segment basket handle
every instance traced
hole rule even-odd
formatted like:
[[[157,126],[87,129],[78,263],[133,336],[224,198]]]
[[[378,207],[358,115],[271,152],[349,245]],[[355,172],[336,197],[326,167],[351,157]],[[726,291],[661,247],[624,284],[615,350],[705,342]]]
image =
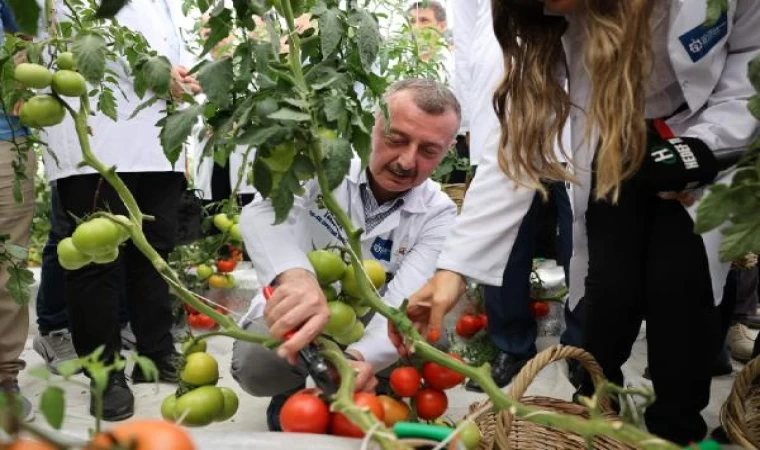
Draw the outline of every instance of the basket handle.
[[[750,432],[745,421],[741,420],[737,423],[733,422],[732,418],[737,418],[741,419],[745,417],[745,401],[749,396],[749,392],[755,380],[760,374],[760,357],[756,357],[749,362],[737,375],[729,395],[721,409],[720,416],[720,422],[733,442],[740,445],[744,448],[755,449],[760,448],[760,442],[757,442],[757,437]]]

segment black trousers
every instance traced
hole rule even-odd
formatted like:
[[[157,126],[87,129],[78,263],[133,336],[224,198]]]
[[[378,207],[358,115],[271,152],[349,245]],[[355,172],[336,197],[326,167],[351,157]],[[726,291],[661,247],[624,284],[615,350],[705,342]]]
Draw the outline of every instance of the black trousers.
[[[131,240],[121,246],[118,260],[108,264],[90,264],[78,270],[65,272],[65,291],[74,346],[80,357],[89,354],[101,345],[105,345],[104,359],[109,362],[120,349],[119,318],[119,295],[124,289],[131,323],[137,342],[138,353],[154,358],[173,352],[171,299],[167,285],[150,262],[134,245]],[[144,173],[119,173],[122,179],[133,194],[142,212],[154,216],[155,221],[144,221],[143,228],[148,240],[164,259],[174,248],[179,197],[185,181],[182,173],[168,172],[148,172]],[[113,188],[97,174],[87,174],[58,180],[58,189],[63,209],[80,218],[96,210],[108,210],[115,213],[126,214],[126,209]],[[69,235],[75,230],[72,225]]]
[[[693,222],[679,201],[663,200],[651,193],[645,193],[632,181],[624,183],[618,204],[591,200],[586,214],[588,235],[589,269],[586,281],[584,336],[584,347],[597,359],[609,380],[620,385],[624,382],[621,367],[629,357],[643,318],[647,321],[648,363],[657,400],[646,412],[645,418],[649,431],[679,444],[702,440],[708,430],[700,412],[708,405],[712,363],[720,347],[720,312],[714,305],[708,261],[701,237],[693,232]]]

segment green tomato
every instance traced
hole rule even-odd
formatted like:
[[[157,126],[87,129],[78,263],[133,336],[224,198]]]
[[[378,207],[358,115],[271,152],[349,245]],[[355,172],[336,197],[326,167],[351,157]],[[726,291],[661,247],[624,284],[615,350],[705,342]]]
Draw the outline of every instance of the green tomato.
[[[75,64],[74,57],[73,53],[69,52],[63,52],[58,55],[56,60],[56,64],[59,70],[74,70]]]
[[[219,387],[218,389],[220,390],[223,396],[224,401],[223,410],[221,414],[215,418],[215,421],[220,422],[228,420],[237,412],[239,405],[239,399],[236,393],[232,389],[225,387]]]
[[[334,130],[323,127],[321,127],[317,130],[319,135],[322,140],[331,141],[337,139],[337,132]]]
[[[165,398],[160,407],[161,414],[164,419],[172,422],[176,420],[176,408],[177,398],[174,393]]]
[[[346,265],[338,254],[327,250],[316,250],[306,254],[313,267],[320,285],[325,286],[330,284],[343,278],[346,270]]]
[[[461,441],[465,446],[468,450],[472,450],[477,449],[481,439],[481,433],[479,427],[473,421],[467,421],[469,422],[460,432],[459,436]]]
[[[224,412],[224,396],[220,389],[214,386],[201,386],[186,393],[177,399],[175,413],[177,418],[184,416],[183,424],[187,426],[204,426],[211,423]]]
[[[187,355],[185,365],[182,369],[180,376],[181,380],[190,385],[195,386],[215,385],[218,381],[219,375],[218,363],[210,354],[203,352],[198,352]]]
[[[330,302],[337,300],[337,295],[338,295],[337,291],[335,287],[331,285],[327,285],[322,287],[322,290],[324,294],[327,301]]]
[[[73,244],[83,253],[91,256],[111,254],[119,244],[121,237],[120,227],[109,219],[102,217],[97,217],[78,225],[72,236]]]
[[[239,223],[240,215],[238,214],[234,214],[232,218],[234,224],[238,224]]]
[[[324,329],[324,333],[331,336],[339,336],[349,334],[352,332],[356,322],[356,315],[352,307],[342,302],[334,301],[327,304],[330,312],[329,320]]]
[[[234,224],[230,226],[229,232],[230,230],[230,238],[235,241],[240,242],[242,242],[242,237],[239,226],[237,223],[232,223]]]
[[[15,67],[14,77],[17,81],[30,88],[37,89],[43,89],[51,85],[53,74],[45,67],[39,64],[27,63],[22,63]]]
[[[375,260],[364,260],[363,265],[365,270],[369,276],[371,282],[376,289],[378,289],[385,283],[386,275],[385,270],[381,263]],[[347,295],[351,297],[361,298],[361,293],[357,281],[355,272],[353,266],[349,265],[342,279],[342,291]]]
[[[97,255],[93,255],[93,262],[97,264],[106,264],[114,262],[118,258],[119,252],[119,248],[115,247],[112,252]]]
[[[60,265],[67,270],[76,270],[92,262],[92,258],[80,252],[74,244],[71,237],[67,237],[59,242],[57,248],[57,252]]]
[[[122,226],[117,224],[118,229],[119,228],[121,235],[119,242],[121,243],[125,242],[131,238],[131,237],[130,233],[128,229]],[[130,220],[127,216],[121,215],[115,215],[114,217],[120,221],[124,221],[128,222]]]
[[[184,355],[188,355],[201,352],[206,352],[207,348],[207,344],[205,340],[186,340],[182,345],[182,352]]]
[[[53,126],[62,122],[66,114],[66,110],[59,100],[52,96],[43,94],[35,96],[25,102],[21,108],[19,115],[22,125],[34,128],[39,128]]]
[[[363,337],[365,330],[364,324],[360,321],[356,321],[356,322],[350,332],[345,335],[333,336],[333,338],[337,343],[345,346],[349,345],[358,341]]]
[[[79,97],[83,95],[87,92],[87,88],[85,80],[83,76],[75,71],[67,70],[60,70],[54,74],[52,81],[52,87],[55,92],[62,96],[75,97]]]
[[[214,269],[210,266],[206,264],[202,264],[196,267],[198,268],[196,269],[197,273],[199,279],[204,280],[208,278],[214,273]]]
[[[222,213],[216,214],[213,218],[213,222],[217,229],[223,232],[225,232],[229,230],[233,224],[233,222],[227,214]]]

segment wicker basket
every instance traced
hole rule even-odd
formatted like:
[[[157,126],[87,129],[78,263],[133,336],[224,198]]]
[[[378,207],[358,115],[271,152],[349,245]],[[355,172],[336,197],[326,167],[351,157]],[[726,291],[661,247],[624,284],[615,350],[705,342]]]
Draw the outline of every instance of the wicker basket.
[[[749,362],[737,375],[730,393],[720,412],[720,421],[726,433],[732,442],[747,449],[760,450],[760,382],[760,357],[757,357]]]
[[[452,184],[442,184],[442,190],[453,200],[457,207],[458,212],[461,212],[461,208],[466,191],[466,183],[456,183]]]
[[[482,438],[479,450],[546,449],[574,449],[583,450],[587,449],[587,442],[579,435],[522,420],[516,419],[506,410],[495,412],[491,409],[480,412],[491,405],[490,399],[470,406],[471,414],[481,431]],[[588,409],[575,403],[544,397],[523,397],[524,393],[540,371],[550,363],[569,358],[578,360],[589,372],[595,384],[604,380],[601,368],[589,353],[577,348],[557,345],[540,353],[526,364],[514,380],[508,395],[515,399],[521,399],[521,403],[547,410],[588,418]],[[628,450],[634,448],[602,435],[594,440],[594,448],[602,450]],[[616,417],[607,398],[601,406],[605,415],[612,419]]]

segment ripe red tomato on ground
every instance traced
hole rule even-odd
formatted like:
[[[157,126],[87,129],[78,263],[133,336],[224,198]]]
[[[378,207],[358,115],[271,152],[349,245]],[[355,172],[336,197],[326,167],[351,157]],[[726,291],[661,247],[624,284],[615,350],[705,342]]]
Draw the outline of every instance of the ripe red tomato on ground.
[[[459,319],[456,324],[456,328],[455,328],[457,335],[465,338],[469,338],[473,336],[483,328],[483,324],[481,319],[479,316],[471,314],[463,314]]]
[[[398,367],[391,372],[390,379],[390,386],[397,395],[401,397],[411,397],[417,393],[421,385],[421,376],[415,367]]]
[[[449,389],[460,384],[464,381],[465,377],[464,375],[442,366],[434,362],[424,362],[422,369],[422,375],[427,385],[433,388],[441,390]],[[462,361],[461,357],[454,354],[450,354],[451,357]]]
[[[215,321],[210,317],[206,315],[201,313],[191,314],[187,319],[189,324],[191,328],[202,330],[209,330],[214,329],[217,325]]]
[[[288,398],[284,404],[280,413],[280,423],[284,432],[294,432],[320,434],[326,433],[330,424],[330,413],[329,408],[325,402],[320,398],[316,392],[308,392],[304,391],[295,394]]]
[[[529,303],[530,311],[534,318],[541,318],[546,317],[549,313],[550,308],[548,303],[543,301],[533,301]]]
[[[434,420],[443,415],[447,408],[448,404],[447,395],[441,390],[426,387],[420,390],[414,397],[414,402],[419,418],[426,420]]]
[[[217,261],[217,268],[220,273],[228,273],[234,271],[237,264],[235,260],[231,259],[221,259]]]
[[[330,428],[331,434],[339,436],[352,437],[356,437],[360,438],[364,436],[364,432],[360,428],[356,426],[347,418],[343,414],[337,413],[333,413]],[[381,402],[374,394],[359,392],[354,394],[354,402],[361,407],[367,407],[374,416],[380,421],[384,421],[384,408]]]

